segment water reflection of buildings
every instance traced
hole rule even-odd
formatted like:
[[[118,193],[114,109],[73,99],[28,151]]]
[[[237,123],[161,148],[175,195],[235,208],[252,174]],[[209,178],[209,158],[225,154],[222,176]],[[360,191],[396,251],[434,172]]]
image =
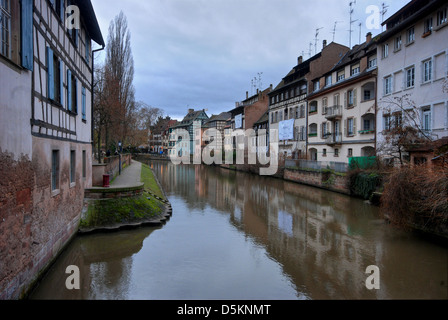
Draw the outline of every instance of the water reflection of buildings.
[[[230,223],[264,247],[272,258],[281,264],[285,273],[292,279],[298,291],[307,294],[314,299],[377,299],[388,298],[389,290],[395,290],[406,299],[406,284],[401,284],[394,288],[388,288],[390,281],[382,283],[382,291],[370,291],[366,289],[365,282],[367,277],[365,271],[368,265],[388,266],[392,271],[395,266],[389,266],[385,260],[396,261],[384,249],[385,238],[387,234],[384,227],[376,224],[377,209],[359,200],[342,195],[275,179],[231,171],[222,168],[201,166],[176,166],[165,163],[159,163],[155,166],[163,166],[168,173],[160,177],[163,185],[168,190],[184,197],[189,206],[194,207],[199,205],[203,209],[206,203],[224,214],[230,214]],[[410,259],[407,255],[402,259]]]

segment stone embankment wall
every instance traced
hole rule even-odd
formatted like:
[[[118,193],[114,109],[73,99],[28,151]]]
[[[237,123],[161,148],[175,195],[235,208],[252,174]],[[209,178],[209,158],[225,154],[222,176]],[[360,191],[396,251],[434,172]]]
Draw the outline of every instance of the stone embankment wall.
[[[310,171],[295,169],[285,169],[284,174],[284,179],[290,181],[299,183],[315,187],[326,189],[332,191],[350,195],[350,191],[348,181],[346,175],[336,173],[328,171]]]

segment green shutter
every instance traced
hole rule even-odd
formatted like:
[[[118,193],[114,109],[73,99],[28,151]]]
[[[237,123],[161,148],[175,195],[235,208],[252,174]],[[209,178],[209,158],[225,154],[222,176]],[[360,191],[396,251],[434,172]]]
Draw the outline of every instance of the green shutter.
[[[49,47],[47,47],[47,88],[48,98],[52,100],[54,100],[55,96],[54,79],[54,75],[53,54],[53,50]]]

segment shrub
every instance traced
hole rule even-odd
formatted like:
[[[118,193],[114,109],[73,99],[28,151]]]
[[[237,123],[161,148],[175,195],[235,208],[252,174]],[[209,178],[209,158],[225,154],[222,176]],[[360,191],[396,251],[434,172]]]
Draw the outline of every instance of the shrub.
[[[360,170],[354,170],[349,173],[349,184],[350,184],[349,188],[352,195],[355,196],[360,197],[366,200],[370,199],[372,193],[376,191],[381,185],[382,181],[382,177],[379,173],[375,172],[368,172]]]
[[[429,168],[425,166],[416,166],[414,167],[404,167],[395,169],[391,174],[385,186],[381,202],[381,214],[397,226],[406,228],[418,226],[423,229],[434,229],[447,224],[448,220],[448,168]]]

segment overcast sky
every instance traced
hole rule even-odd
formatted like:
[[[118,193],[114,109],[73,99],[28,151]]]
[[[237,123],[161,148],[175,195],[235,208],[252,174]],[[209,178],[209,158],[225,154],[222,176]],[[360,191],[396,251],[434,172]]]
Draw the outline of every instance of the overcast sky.
[[[233,109],[236,101],[244,100],[247,92],[254,95],[257,88],[266,89],[271,83],[275,87],[281,80],[297,63],[297,58],[302,54],[305,60],[321,50],[323,40],[334,41],[349,47],[350,0],[131,0],[91,0],[106,43],[109,24],[122,10],[126,14],[132,38],[131,42],[135,66],[135,77],[136,99],[164,110],[165,114],[177,119],[182,119],[190,109],[207,109],[209,116]],[[365,35],[370,31],[376,36],[382,29],[367,29],[370,13],[366,13],[367,7],[374,5],[381,9],[384,2],[387,6],[386,19],[410,1],[408,0],[357,0],[353,7],[353,21],[352,46],[361,42],[365,42]],[[316,29],[320,29],[317,44],[315,48]],[[104,60],[104,52],[96,58]],[[336,34],[332,33],[336,22]]]

